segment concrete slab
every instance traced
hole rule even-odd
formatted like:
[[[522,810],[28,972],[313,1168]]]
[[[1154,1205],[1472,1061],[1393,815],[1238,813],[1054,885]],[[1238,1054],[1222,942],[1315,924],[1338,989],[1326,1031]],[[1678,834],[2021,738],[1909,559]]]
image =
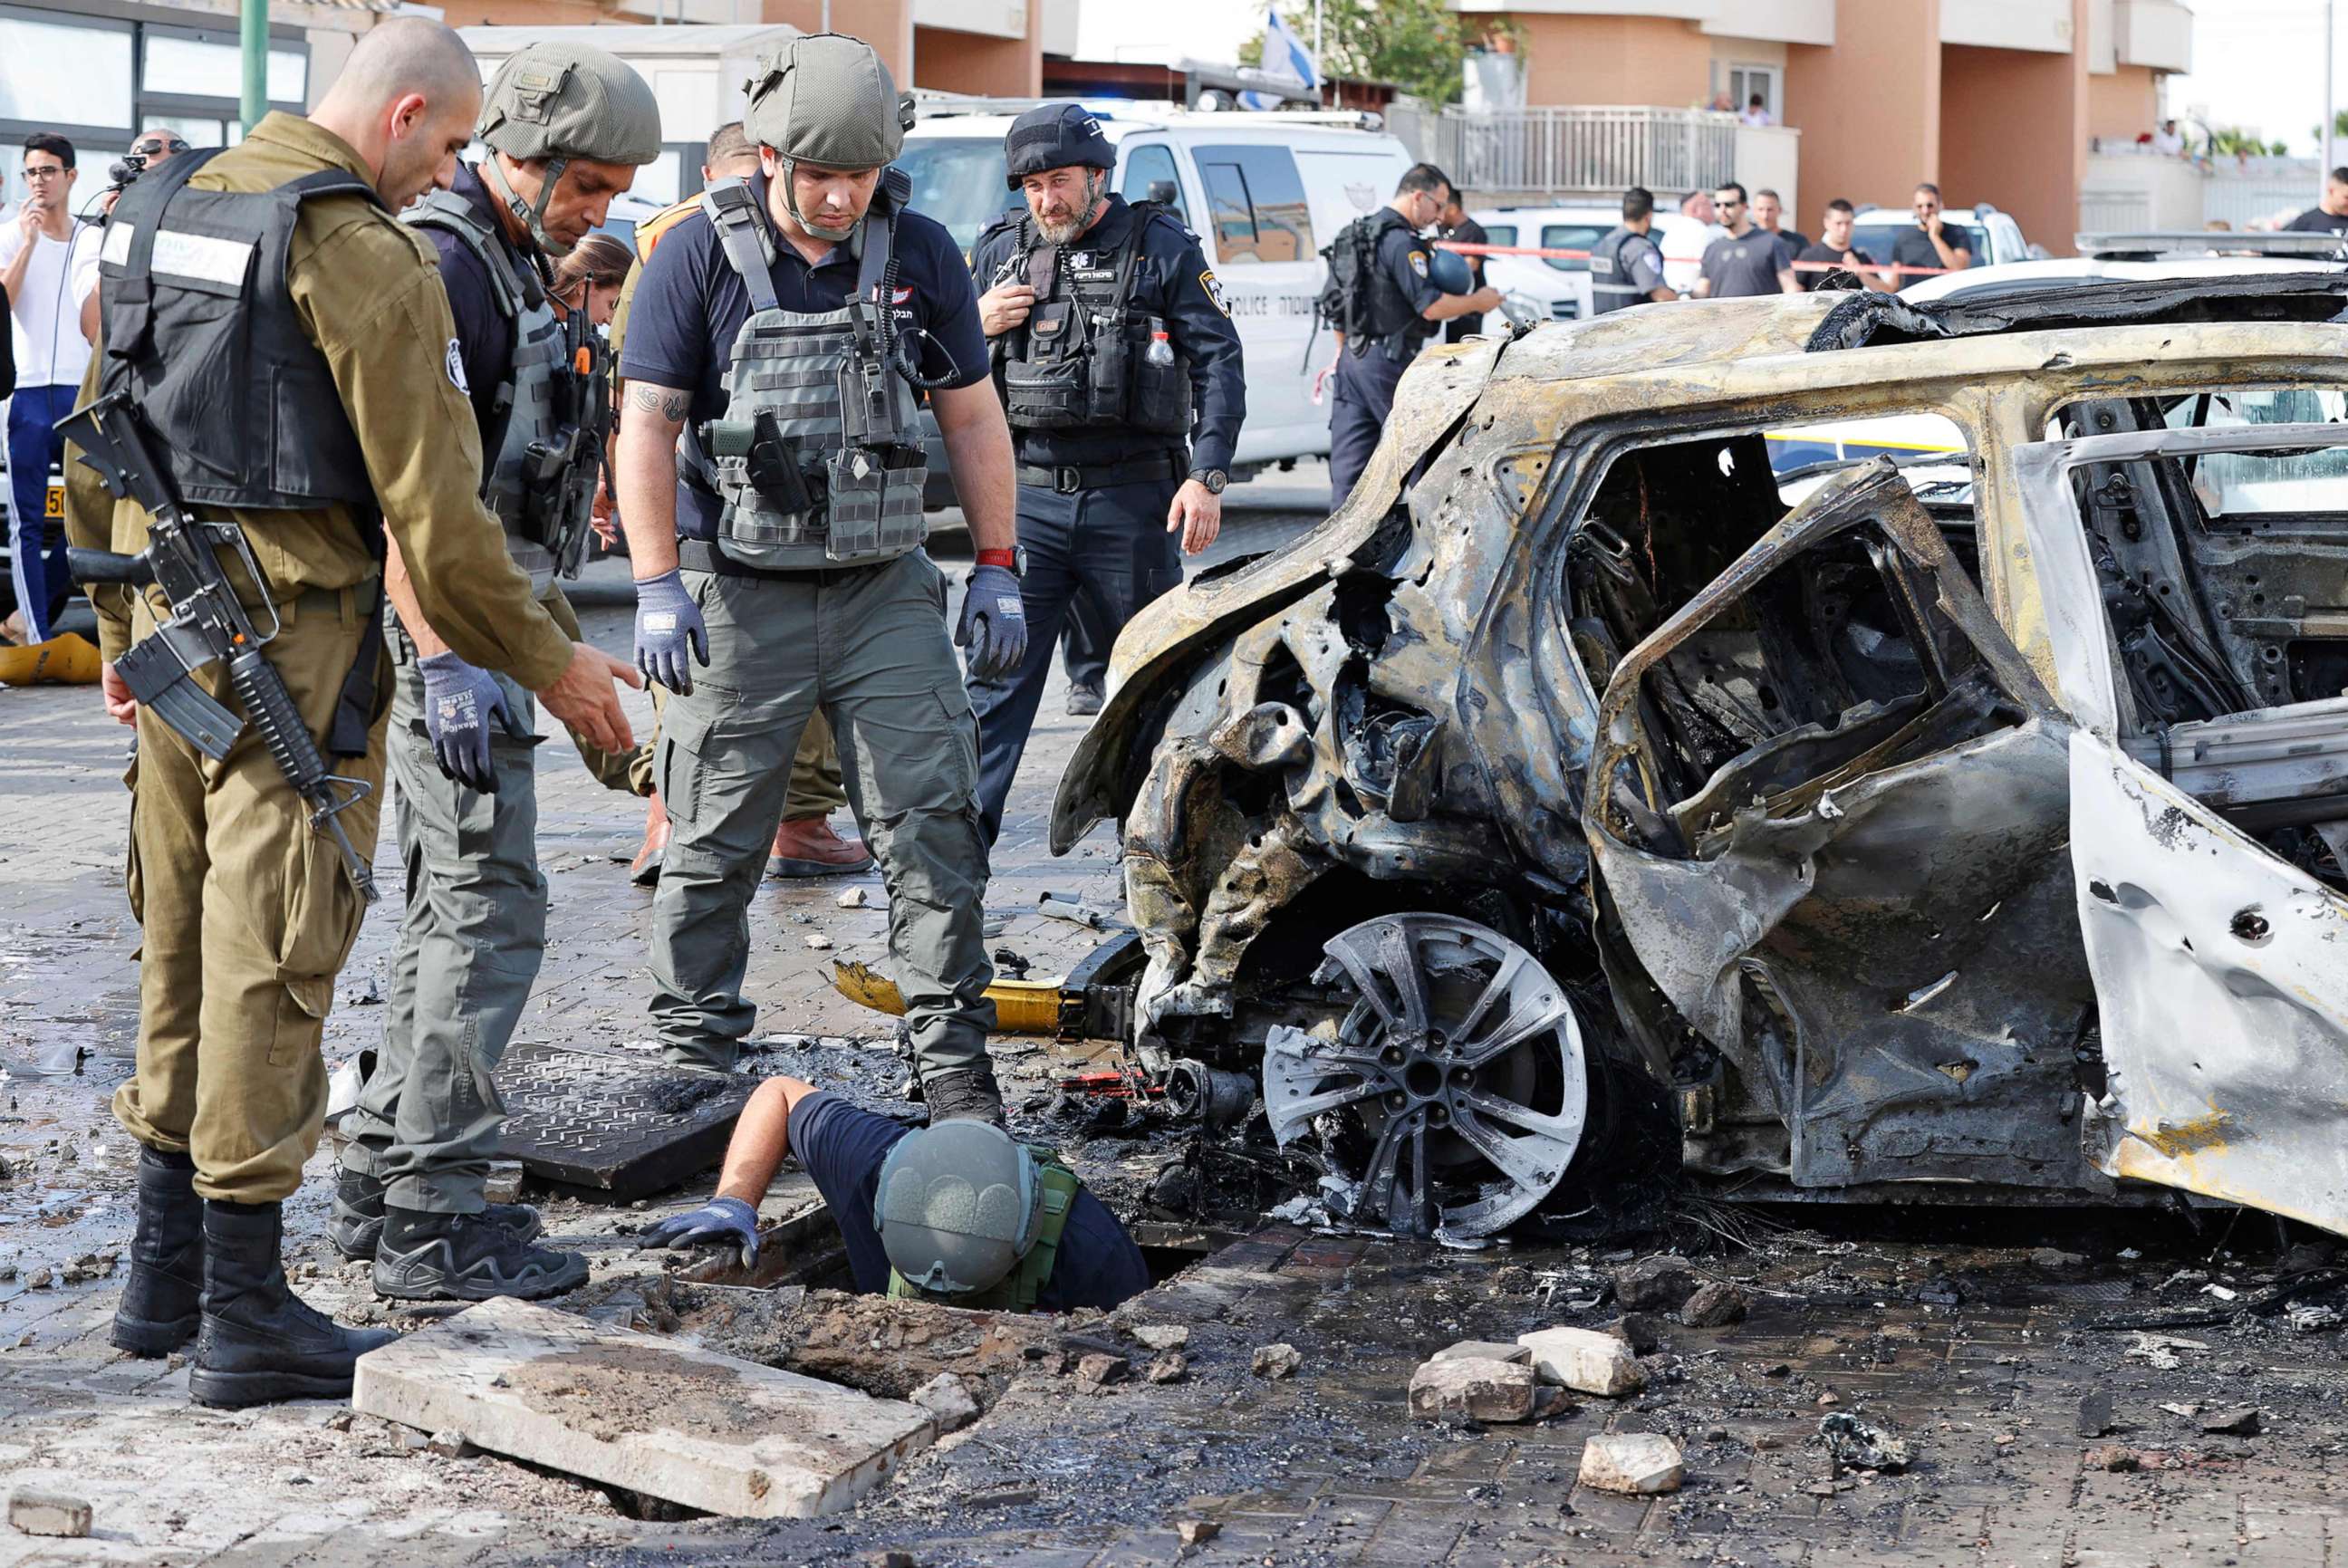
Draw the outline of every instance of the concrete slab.
[[[456,1431],[483,1449],[714,1513],[746,1518],[810,1517],[843,1510],[934,1439],[931,1415],[912,1406],[506,1298],[481,1304],[360,1359],[353,1408],[427,1431]]]

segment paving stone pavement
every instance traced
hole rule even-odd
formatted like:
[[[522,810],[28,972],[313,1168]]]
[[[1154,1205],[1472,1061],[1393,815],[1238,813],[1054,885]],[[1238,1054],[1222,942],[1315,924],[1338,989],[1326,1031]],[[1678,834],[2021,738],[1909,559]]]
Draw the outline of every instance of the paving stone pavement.
[[[216,1413],[186,1403],[184,1367],[121,1357],[104,1343],[129,1229],[130,1148],[104,1109],[135,1037],[135,935],[121,900],[123,740],[87,689],[0,690],[0,1485],[62,1486],[97,1505],[93,1539],[49,1542],[0,1530],[0,1563],[314,1564],[851,1561],[898,1547],[925,1565],[1715,1563],[1753,1564],[2348,1564],[2340,1339],[2266,1326],[2193,1328],[2174,1369],[2127,1356],[2130,1336],[2081,1331],[2083,1314],[2179,1302],[2147,1281],[2188,1265],[2250,1288],[2258,1249],[2217,1226],[2198,1240],[2181,1221],[2050,1218],[2044,1238],[2092,1259],[2058,1274],[1966,1238],[1968,1221],[1791,1236],[1702,1261],[1753,1292],[1748,1321],[1705,1331],[1665,1326],[1644,1391],[1519,1428],[1413,1422],[1405,1392],[1413,1366],[1446,1345],[1566,1322],[1604,1327],[1600,1253],[1506,1247],[1459,1254],[1271,1225],[1173,1276],[1093,1336],[1130,1322],[1190,1325],[1187,1380],[1086,1392],[1043,1369],[1019,1376],[988,1416],[837,1520],[788,1526],[636,1520],[599,1488],[488,1456],[435,1456],[396,1429],[319,1403]],[[624,881],[641,810],[592,785],[556,738],[542,751],[541,844],[553,901],[547,960],[519,1037],[625,1047],[644,1039],[645,895]],[[767,1033],[845,1037],[819,1057],[871,1087],[898,1073],[887,1030],[831,990],[830,962],[886,956],[878,877],[764,886],[755,905],[752,988]],[[1090,950],[1095,933],[1032,913],[1046,889],[1117,902],[1113,851],[1101,834],[1062,861],[1041,843],[1051,787],[1084,722],[1062,717],[1056,679],[1000,849],[988,905],[1007,918],[999,939],[1050,975]],[[583,1311],[614,1321],[658,1321],[629,1212],[550,1205],[552,1233],[595,1260]],[[1598,1430],[1666,1432],[1687,1447],[1689,1482],[1671,1498],[1620,1499],[1576,1484],[1580,1446]],[[363,1278],[318,1243],[332,1174],[323,1150],[289,1212],[298,1288],[339,1313],[383,1320]],[[1830,1476],[1815,1429],[1826,1408],[1891,1421],[1920,1450],[1908,1474]],[[393,918],[369,919],[326,1032],[330,1061],[373,1043]],[[2205,1437],[2162,1403],[2257,1404],[2266,1429],[2253,1438]],[[1268,1382],[1249,1370],[1256,1346],[1294,1344],[1298,1375]],[[2108,1391],[2116,1430],[2091,1440],[2075,1432],[2080,1398]],[[612,603],[588,612],[589,634],[623,650],[626,614]],[[2154,1457],[2135,1472],[2099,1469],[2089,1450],[2115,1442]],[[810,1209],[803,1177],[769,1199],[769,1219]],[[1278,520],[1259,520],[1227,549],[1277,535]],[[864,884],[873,907],[841,911],[836,895]],[[1185,1521],[1220,1527],[1186,1548]]]

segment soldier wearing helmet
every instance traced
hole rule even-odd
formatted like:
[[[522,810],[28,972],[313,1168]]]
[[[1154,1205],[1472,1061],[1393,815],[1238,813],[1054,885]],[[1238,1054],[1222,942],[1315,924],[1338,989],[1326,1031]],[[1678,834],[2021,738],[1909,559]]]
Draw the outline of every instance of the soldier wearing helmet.
[[[487,1202],[484,1181],[504,1109],[486,1086],[514,1029],[542,958],[548,892],[535,855],[534,703],[514,681],[469,664],[436,633],[418,605],[397,548],[387,559],[386,629],[396,669],[389,750],[407,895],[376,1068],[348,1123],[329,1236],[345,1257],[372,1260],[376,1291],[397,1298],[479,1300],[493,1295],[549,1296],[584,1282],[585,1257],[535,1244],[541,1227],[532,1208]],[[568,325],[553,307],[551,259],[570,253],[661,150],[660,113],[649,87],[622,61],[592,46],[536,42],[511,55],[489,84],[476,133],[490,150],[478,165],[458,165],[449,188],[428,190],[405,218],[435,249],[456,325],[446,372],[468,395],[481,439],[480,497],[504,528],[508,549],[559,625],[578,624],[555,580],[576,573],[584,555],[608,411],[608,364],[582,311]]]
[[[981,737],[981,807],[989,842],[995,837],[1050,669],[1052,649],[1075,603],[1088,604],[1104,647],[1143,606],[1182,582],[1181,552],[1202,552],[1218,535],[1223,491],[1246,407],[1241,347],[1210,266],[1173,206],[1126,200],[1109,188],[1116,157],[1097,119],[1080,105],[1063,103],[1032,108],[1015,119],[1005,140],[1007,181],[1025,203],[978,237],[971,263],[1018,459],[1018,528],[1028,559],[1023,585],[1032,641],[1018,669],[972,683]]]
[[[968,1307],[1064,1312],[1082,1306],[1110,1310],[1149,1286],[1147,1264],[1125,1228],[1050,1150],[1018,1143],[999,1127],[963,1119],[913,1130],[799,1079],[768,1078],[747,1104],[728,1148],[716,1196],[708,1203],[661,1218],[644,1236],[645,1245],[719,1244],[737,1249],[746,1266],[756,1263],[758,1247],[757,1207],[786,1153],[796,1156],[818,1186],[842,1233],[856,1289]]]
[[[628,391],[617,450],[617,496],[637,582],[636,654],[641,668],[669,692],[654,773],[672,823],[653,907],[654,1025],[671,1061],[730,1068],[757,1009],[741,993],[749,947],[748,907],[786,807],[791,759],[811,715],[820,710],[839,740],[849,799],[890,892],[891,949],[932,1118],[1002,1116],[985,1043],[994,1023],[981,908],[989,867],[974,810],[977,735],[953,643],[965,645],[974,677],[998,676],[1018,666],[1027,647],[1014,547],[1010,438],[988,372],[976,299],[958,249],[942,226],[906,207],[908,181],[889,170],[912,114],[871,47],[851,37],[799,36],[761,62],[750,88],[745,129],[760,151],[757,173],[710,186],[699,211],[667,231],[637,282],[621,366]],[[933,411],[978,554],[953,642],[948,639],[944,579],[924,553],[922,393]]]

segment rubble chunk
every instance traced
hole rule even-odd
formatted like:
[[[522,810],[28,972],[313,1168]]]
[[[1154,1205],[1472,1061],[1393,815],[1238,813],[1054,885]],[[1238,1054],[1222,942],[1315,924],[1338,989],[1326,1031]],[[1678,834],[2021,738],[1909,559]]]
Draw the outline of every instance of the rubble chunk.
[[[2083,1465],[2086,1470],[2111,1472],[2132,1472],[2143,1469],[2142,1458],[2137,1451],[2124,1445],[2108,1445],[2087,1449],[2083,1457]]]
[[[1580,1483],[1598,1490],[1630,1495],[1652,1495],[1676,1491],[1685,1480],[1683,1451],[1671,1439],[1656,1434],[1598,1434],[1590,1439],[1583,1449],[1579,1473]]]
[[[2343,1315],[2337,1308],[2327,1305],[2308,1303],[2294,1303],[2287,1310],[2287,1320],[2292,1330],[2299,1333],[2313,1333],[2338,1327],[2343,1322]]]
[[[485,1180],[484,1192],[488,1202],[494,1203],[509,1203],[520,1201],[524,1179],[524,1167],[520,1160],[498,1160],[490,1161]]]
[[[1130,1374],[1130,1363],[1125,1356],[1105,1353],[1095,1353],[1081,1357],[1075,1372],[1080,1386],[1090,1393],[1126,1381]]]
[[[2034,1267],[2051,1272],[2069,1272],[2085,1268],[2090,1261],[2085,1255],[2048,1246],[2042,1246],[2032,1250],[2028,1259]]]
[[[1537,1380],[1534,1369],[1527,1364],[1486,1358],[1459,1357],[1427,1361],[1416,1369],[1407,1390],[1411,1415],[1421,1419],[1450,1415],[1487,1422],[1515,1422],[1528,1419],[1534,1413]]]
[[[19,1487],[11,1495],[8,1506],[9,1524],[21,1533],[46,1537],[87,1538],[91,1532],[93,1511],[89,1502],[71,1494],[31,1487]]]
[[[1617,1300],[1624,1311],[1648,1310],[1675,1311],[1704,1282],[1687,1259],[1673,1254],[1661,1254],[1636,1260],[1612,1271]]]
[[[1155,1352],[1178,1351],[1187,1348],[1190,1334],[1189,1326],[1183,1325],[1135,1325],[1130,1331],[1135,1340],[1144,1347]]]
[[[1166,1351],[1154,1357],[1144,1369],[1144,1379],[1154,1385],[1164,1385],[1183,1381],[1187,1377],[1188,1367],[1186,1355],[1179,1351]]]
[[[901,1549],[882,1549],[865,1553],[865,1562],[872,1568],[918,1568],[918,1560],[913,1553]]]
[[[1437,1361],[1457,1359],[1491,1360],[1508,1363],[1529,1363],[1532,1352],[1523,1345],[1492,1341],[1471,1340],[1457,1342],[1436,1352],[1430,1360]]]
[[[1721,1326],[1742,1321],[1747,1314],[1749,1302],[1746,1293],[1734,1283],[1712,1282],[1699,1286],[1679,1308],[1680,1321],[1687,1326],[1699,1328]]]
[[[2199,1429],[2204,1434],[2246,1436],[2256,1435],[2260,1429],[2260,1413],[2258,1407],[2222,1408],[2199,1417]]]
[[[1517,1342],[1529,1350],[1533,1366],[1540,1380],[1584,1393],[1611,1398],[1632,1392],[1645,1380],[1629,1345],[1612,1335],[1567,1326],[1521,1334]]]
[[[977,1419],[982,1411],[963,1378],[952,1372],[943,1372],[910,1392],[909,1401],[930,1413],[941,1434],[955,1432]]]
[[[1198,1547],[1212,1541],[1220,1534],[1220,1524],[1214,1521],[1187,1520],[1179,1522],[1177,1527],[1179,1540],[1184,1547]]]
[[[1256,1347],[1251,1359],[1251,1369],[1256,1377],[1275,1380],[1292,1376],[1301,1366],[1301,1356],[1292,1344],[1279,1343]]]
[[[1818,1429],[1833,1461],[1839,1467],[1895,1472],[1905,1470],[1914,1458],[1911,1443],[1893,1435],[1887,1429],[1851,1413],[1838,1411],[1821,1418]]]
[[[1653,1315],[1643,1313],[1624,1313],[1617,1322],[1608,1326],[1605,1332],[1622,1339],[1630,1346],[1634,1354],[1643,1356],[1654,1352],[1662,1345],[1661,1324]]]
[[[2113,1400],[2108,1391],[2098,1390],[2083,1397],[2079,1406],[2076,1419],[2076,1434],[2083,1438],[2097,1438],[2110,1429],[2113,1418]]]
[[[478,1456],[482,1450],[459,1432],[455,1430],[443,1430],[430,1435],[426,1445],[428,1451],[439,1457],[448,1459],[465,1459]]]

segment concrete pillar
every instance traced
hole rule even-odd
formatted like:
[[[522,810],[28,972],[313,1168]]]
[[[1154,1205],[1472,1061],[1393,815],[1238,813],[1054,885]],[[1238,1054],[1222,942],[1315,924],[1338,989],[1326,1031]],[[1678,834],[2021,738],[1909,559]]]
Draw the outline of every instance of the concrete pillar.
[[[1825,201],[1838,198],[1905,208],[1915,181],[1936,178],[1942,150],[1941,0],[1873,0],[1836,7],[1836,42],[1831,46],[1788,45],[1786,92],[1789,120],[1802,130],[1799,170],[1805,210],[1789,217],[1789,225],[1815,233]]]

